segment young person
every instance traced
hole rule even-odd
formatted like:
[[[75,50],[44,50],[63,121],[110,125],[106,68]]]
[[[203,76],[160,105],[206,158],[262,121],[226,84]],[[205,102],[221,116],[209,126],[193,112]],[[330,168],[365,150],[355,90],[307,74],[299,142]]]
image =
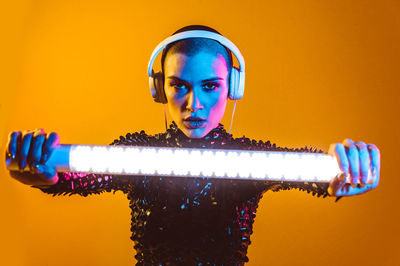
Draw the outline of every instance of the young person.
[[[21,170],[28,166],[32,172],[10,171],[12,176],[23,183],[31,185],[51,194],[77,194],[85,196],[106,191],[120,190],[127,194],[132,212],[132,239],[135,243],[137,265],[241,265],[249,260],[246,255],[258,203],[264,192],[268,190],[276,191],[295,188],[320,196],[349,196],[363,193],[376,187],[379,182],[380,160],[378,148],[374,145],[348,139],[330,146],[329,153],[335,155],[344,174],[333,179],[330,184],[318,183],[229,180],[215,180],[211,178],[135,177],[69,173],[56,173],[55,169],[44,165],[54,149],[60,142],[59,136],[55,133],[46,134],[43,130],[10,133],[7,154],[8,160],[17,160]],[[193,37],[179,40],[169,43],[162,52],[162,73],[153,73],[150,82],[155,100],[166,104],[173,121],[164,134],[148,135],[143,131],[133,134],[129,133],[115,140],[111,145],[131,145],[256,150],[275,151],[322,152],[305,148],[293,149],[278,147],[270,142],[256,141],[245,138],[235,138],[224,129],[220,122],[224,114],[228,98],[237,99],[242,96],[237,91],[240,77],[233,79],[231,75],[240,75],[239,70],[233,67],[231,50],[214,39],[203,37]],[[197,30],[219,34],[212,28],[196,25],[183,27],[172,35]],[[348,178],[352,184],[345,183]],[[373,172],[369,177],[368,171]]]

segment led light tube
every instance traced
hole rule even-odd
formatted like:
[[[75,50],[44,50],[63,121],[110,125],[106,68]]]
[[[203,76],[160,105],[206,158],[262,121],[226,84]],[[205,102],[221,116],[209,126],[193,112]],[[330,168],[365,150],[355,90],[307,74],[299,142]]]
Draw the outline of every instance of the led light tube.
[[[254,180],[289,181],[330,182],[336,175],[341,174],[336,158],[332,155],[320,153],[276,152],[260,151],[209,149],[176,148],[158,147],[128,146],[70,145],[59,145],[45,164],[55,166],[58,172],[75,172],[101,174],[132,175],[194,177],[203,177]],[[12,170],[17,170],[19,166],[7,159],[7,169]]]

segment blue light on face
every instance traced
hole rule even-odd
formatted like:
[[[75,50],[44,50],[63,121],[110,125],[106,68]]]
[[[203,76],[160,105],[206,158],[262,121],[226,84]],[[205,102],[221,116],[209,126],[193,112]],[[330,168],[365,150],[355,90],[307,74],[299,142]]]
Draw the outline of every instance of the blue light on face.
[[[228,94],[228,68],[225,59],[222,55],[203,51],[190,56],[180,53],[176,53],[168,55],[165,61],[165,91],[168,103],[167,107],[172,118],[185,135],[191,138],[202,138],[218,125],[224,115]],[[202,120],[197,122],[188,122],[187,119],[197,119]]]

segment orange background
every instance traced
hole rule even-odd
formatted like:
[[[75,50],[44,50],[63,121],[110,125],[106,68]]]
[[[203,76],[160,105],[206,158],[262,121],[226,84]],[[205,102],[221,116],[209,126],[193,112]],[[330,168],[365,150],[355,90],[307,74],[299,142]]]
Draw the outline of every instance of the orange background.
[[[204,24],[215,28],[230,39],[239,47],[246,61],[246,89],[244,98],[238,102],[233,130],[234,135],[266,140],[288,147],[313,146],[327,151],[329,144],[348,138],[377,144],[382,154],[381,182],[377,189],[364,195],[346,198],[335,204],[333,198],[320,199],[299,191],[267,192],[260,204],[249,250],[250,265],[400,265],[399,198],[396,194],[400,183],[396,169],[399,163],[399,121],[400,3],[396,1],[320,1],[316,0],[302,1],[207,1],[203,0],[135,1],[38,1],[4,1],[0,13],[2,55],[1,63],[0,148],[3,155],[9,131],[41,128],[59,133],[63,143],[86,144],[108,144],[121,135],[142,130],[152,134],[164,131],[163,108],[151,100],[146,71],[149,56],[156,44],[180,27],[190,24]],[[1,235],[0,260],[2,265],[131,265],[135,262],[133,244],[130,240],[130,211],[126,197],[120,192],[87,197],[52,197],[11,179],[2,162],[0,168]],[[231,102],[223,122],[228,128],[232,107]]]

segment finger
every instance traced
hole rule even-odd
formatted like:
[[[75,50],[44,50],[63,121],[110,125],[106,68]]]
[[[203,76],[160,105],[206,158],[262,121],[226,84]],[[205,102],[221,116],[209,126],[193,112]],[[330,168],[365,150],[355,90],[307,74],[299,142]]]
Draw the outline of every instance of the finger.
[[[342,173],[334,177],[330,184],[328,188],[328,194],[332,196],[338,196],[338,191],[341,190],[346,183],[346,174],[344,173]]]
[[[360,182],[361,186],[363,186],[367,183],[368,179],[368,175],[370,166],[370,157],[368,149],[367,150],[367,145],[363,142],[356,142],[355,144],[358,149],[359,154],[360,174]]]
[[[350,179],[352,187],[356,187],[360,176],[360,172],[359,153],[357,148],[353,141],[349,139],[347,139],[343,141],[343,145],[344,145],[347,151],[347,156],[349,164],[350,175]]]
[[[20,130],[9,134],[7,149],[8,156],[12,158],[13,159],[15,159],[17,151],[18,143],[18,138],[21,134]]]
[[[40,128],[33,130],[33,133],[36,134],[45,134],[45,133],[44,129]]]
[[[53,132],[52,132],[48,134],[43,148],[43,154],[42,161],[40,162],[44,163],[46,162],[53,152],[54,148],[59,145],[60,141],[60,139],[57,133]]]
[[[53,184],[57,183],[58,179],[58,176],[55,168],[50,167],[46,165],[40,164],[36,165],[35,164],[36,173],[43,177],[44,178],[43,180],[47,182],[49,183],[47,184]]]
[[[379,181],[380,171],[380,152],[376,145],[372,144],[368,144],[367,147],[369,151],[371,163],[371,169],[373,182],[371,183],[378,185]]]
[[[36,130],[33,135],[32,144],[32,146],[29,155],[29,164],[34,165],[40,163],[41,157],[42,159],[42,149],[45,139],[45,135],[43,130]]]
[[[24,131],[26,132],[22,133],[22,141],[19,155],[20,157],[19,164],[20,170],[22,170],[26,167],[27,163],[27,160],[30,148],[33,135],[33,132],[29,131]]]
[[[16,157],[18,161],[18,164],[19,166],[21,161],[20,157],[21,157],[20,155],[22,146],[22,142],[23,136],[24,133],[22,132],[19,136],[18,134],[17,141],[17,148]]]
[[[340,143],[334,143],[330,145],[328,153],[333,155],[336,157],[340,170],[345,174],[345,178],[347,179],[349,174],[349,164],[346,153],[344,145]]]

